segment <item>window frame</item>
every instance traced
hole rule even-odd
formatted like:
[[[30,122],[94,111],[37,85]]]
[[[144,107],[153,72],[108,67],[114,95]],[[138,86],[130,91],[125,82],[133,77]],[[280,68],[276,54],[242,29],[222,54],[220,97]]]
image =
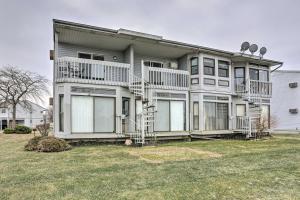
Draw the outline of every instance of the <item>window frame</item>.
[[[203,84],[206,85],[210,85],[213,86],[211,85],[215,86],[216,84],[216,80],[214,79],[208,78],[204,78],[203,80]],[[212,80],[214,81],[213,85],[212,83],[204,82],[207,80]]]
[[[211,58],[204,57],[203,60],[203,74],[207,76],[215,76],[216,74],[215,66],[216,68],[215,63],[216,65],[215,59]],[[205,60],[209,60],[213,61],[213,66],[211,66],[205,65]],[[206,69],[208,68],[212,69],[213,74],[212,72],[212,74],[208,73],[207,74],[205,69]]]
[[[199,130],[199,101],[194,101],[193,104],[193,130]],[[195,105],[197,105],[196,108],[198,108],[197,112],[197,116],[195,113]],[[195,128],[195,124],[197,124],[197,128]]]
[[[229,72],[230,66],[230,62],[222,60],[218,60],[218,76],[220,77],[229,78]],[[220,63],[225,63],[229,64],[227,65],[227,69],[223,67],[220,66]],[[226,74],[225,76],[221,75],[223,76],[220,75],[220,70],[225,70]]]
[[[190,58],[191,73],[191,75],[198,75],[199,73],[199,58],[197,57],[194,57]],[[193,60],[196,59],[196,63],[195,65],[191,64],[193,63],[192,60]],[[194,67],[196,69],[197,70],[193,71]]]
[[[191,85],[198,85],[199,83],[199,78],[191,78]],[[195,82],[193,82],[193,80],[198,80]]]
[[[59,131],[62,132],[64,131],[64,94],[59,94],[59,113],[58,111],[59,115]]]

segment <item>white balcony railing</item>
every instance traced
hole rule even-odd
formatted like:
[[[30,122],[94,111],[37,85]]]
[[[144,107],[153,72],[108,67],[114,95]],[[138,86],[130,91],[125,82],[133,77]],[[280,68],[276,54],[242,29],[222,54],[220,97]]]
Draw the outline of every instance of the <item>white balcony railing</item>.
[[[122,85],[127,86],[129,81],[129,76],[130,64],[114,62],[101,61],[68,57],[61,57],[56,60],[55,65],[55,82],[67,82],[88,83],[95,84],[116,85]]]
[[[235,81],[235,92],[238,93],[247,93],[252,96],[257,96],[259,95],[265,97],[271,97],[272,93],[272,83],[270,82],[254,80],[247,80],[246,82],[242,83],[239,81]]]
[[[189,88],[189,72],[187,71],[182,70],[178,70],[162,68],[148,67],[148,80],[150,84],[153,88],[162,89],[186,90]]]

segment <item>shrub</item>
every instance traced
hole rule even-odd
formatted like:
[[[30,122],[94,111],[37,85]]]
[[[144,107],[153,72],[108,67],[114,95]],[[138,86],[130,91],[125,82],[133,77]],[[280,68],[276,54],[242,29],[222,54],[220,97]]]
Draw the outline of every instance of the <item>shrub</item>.
[[[15,133],[20,134],[30,134],[32,131],[32,129],[26,126],[21,125],[17,125],[19,126],[16,126],[15,131]]]
[[[30,151],[35,151],[37,150],[38,142],[44,137],[42,136],[37,136],[29,140],[27,144],[25,146],[25,150]]]
[[[36,128],[42,136],[48,136],[50,129],[50,123],[44,123],[46,124],[41,124],[36,126]]]
[[[69,150],[71,149],[71,146],[65,141],[64,140],[53,137],[47,136],[38,136],[36,137],[35,137],[30,140],[29,141],[27,145],[25,145],[25,150],[31,151],[48,152],[57,152]]]
[[[15,130],[11,128],[8,128],[4,129],[3,133],[6,134],[10,134],[15,133]]]

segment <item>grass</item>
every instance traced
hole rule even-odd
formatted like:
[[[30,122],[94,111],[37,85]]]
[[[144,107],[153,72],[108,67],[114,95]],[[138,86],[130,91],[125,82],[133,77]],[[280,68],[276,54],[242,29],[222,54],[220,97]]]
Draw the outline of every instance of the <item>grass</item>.
[[[76,147],[70,151],[57,153],[47,153],[27,152],[23,150],[24,145],[32,135],[6,135],[0,134],[0,199],[118,199],[231,199],[300,199],[300,135],[295,136],[285,135],[276,136],[270,139],[255,141],[247,141],[225,140],[168,143],[154,147],[137,148],[111,145],[87,146]]]

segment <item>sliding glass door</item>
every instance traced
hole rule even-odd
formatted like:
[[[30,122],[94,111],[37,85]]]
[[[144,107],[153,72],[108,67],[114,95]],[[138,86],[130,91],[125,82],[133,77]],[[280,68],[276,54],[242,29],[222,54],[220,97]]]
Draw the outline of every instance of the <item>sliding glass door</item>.
[[[93,131],[93,97],[83,96],[72,96],[71,109],[72,109],[71,113],[72,127],[72,132],[77,133],[92,133]]]
[[[183,101],[176,101],[162,100],[158,100],[157,105],[157,112],[155,113],[154,130],[155,131],[184,131],[185,127],[185,102]]]
[[[154,131],[169,131],[170,117],[170,102],[168,101],[158,101],[157,104],[157,111],[155,114]]]
[[[228,103],[207,102],[206,102],[204,102],[204,116],[205,130],[228,130],[228,126],[229,122],[228,117]]]
[[[114,132],[115,122],[114,118],[115,120],[114,102],[114,98],[107,98],[95,97],[94,102],[95,113],[94,114],[94,132]]]
[[[170,105],[171,111],[171,131],[183,131],[184,129],[184,102],[182,101],[171,101],[171,107]]]
[[[72,133],[100,133],[104,132],[108,133],[115,132],[115,99],[113,98],[100,97],[78,96],[71,96],[71,125]]]

